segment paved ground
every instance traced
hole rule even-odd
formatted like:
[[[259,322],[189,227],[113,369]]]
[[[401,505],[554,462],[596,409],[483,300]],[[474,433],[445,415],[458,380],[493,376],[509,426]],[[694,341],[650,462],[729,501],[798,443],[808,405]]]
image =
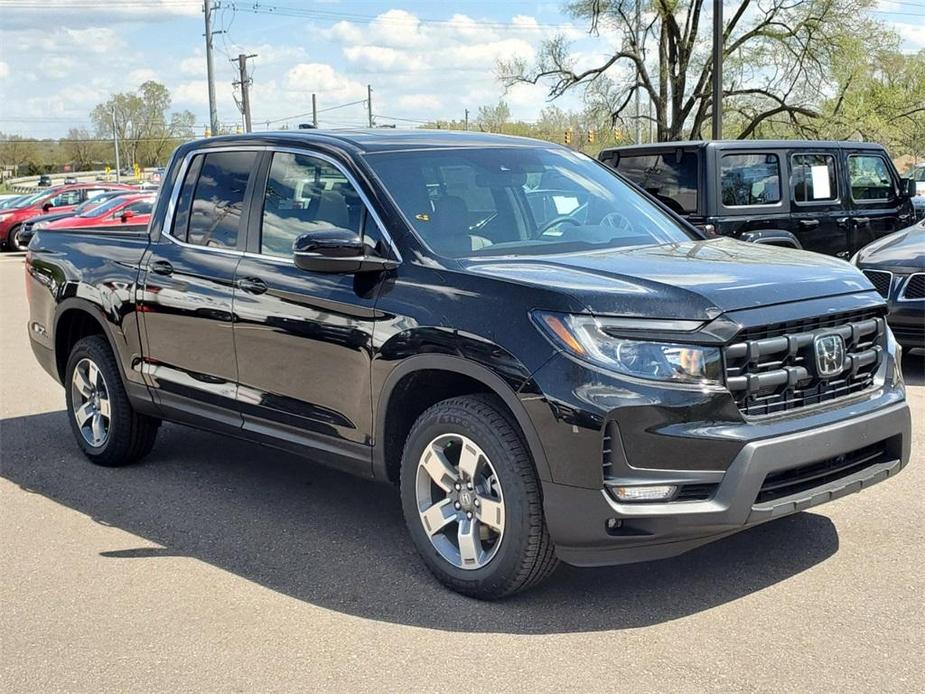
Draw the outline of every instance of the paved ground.
[[[93,468],[78,455],[63,412],[63,392],[35,364],[27,346],[21,259],[3,256],[0,267],[0,692],[292,691],[298,689],[420,691],[896,691],[925,691],[925,452],[925,389],[921,353],[905,360],[917,428],[912,463],[901,475],[866,492],[735,536],[676,559],[622,568],[580,570],[563,567],[543,588],[500,604],[481,604],[447,592],[426,575],[404,533],[396,495],[389,489],[322,469],[290,456],[176,426],[162,428],[158,447],[143,465],[120,470]]]

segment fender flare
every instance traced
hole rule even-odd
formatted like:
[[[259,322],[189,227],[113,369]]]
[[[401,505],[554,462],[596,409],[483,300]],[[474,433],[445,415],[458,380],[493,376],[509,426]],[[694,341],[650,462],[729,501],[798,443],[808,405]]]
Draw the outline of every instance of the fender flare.
[[[766,245],[774,245],[784,247],[790,247],[801,250],[803,249],[802,245],[798,239],[792,232],[780,229],[763,229],[746,231],[739,236],[739,240],[754,243]]]
[[[73,310],[87,314],[98,323],[115,357],[123,382],[126,383],[126,375],[124,370],[122,353],[118,348],[114,339],[111,326],[101,307],[85,299],[77,297],[71,297],[59,302],[55,312],[52,340],[54,346],[56,366],[59,362],[59,358],[67,359],[66,355],[58,355],[58,329],[60,321],[65,314]]]
[[[481,383],[504,402],[520,428],[534,461],[539,479],[544,482],[552,481],[548,460],[538,434],[517,394],[505,380],[486,367],[466,359],[449,355],[433,354],[422,354],[407,358],[387,376],[380,391],[374,414],[375,439],[377,443],[373,449],[373,472],[376,479],[387,479],[384,445],[385,420],[389,401],[396,385],[405,377],[416,372],[426,370],[442,370],[466,376]]]

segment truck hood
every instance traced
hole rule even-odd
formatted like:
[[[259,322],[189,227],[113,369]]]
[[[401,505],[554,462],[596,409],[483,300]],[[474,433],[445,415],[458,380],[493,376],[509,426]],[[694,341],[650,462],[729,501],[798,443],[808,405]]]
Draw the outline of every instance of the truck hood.
[[[561,255],[487,259],[469,258],[461,260],[465,269],[474,273],[570,294],[587,312],[625,316],[710,320],[724,312],[869,290],[874,288],[857,269],[844,261],[810,252],[717,238],[683,243]],[[538,303],[537,308],[549,308]]]

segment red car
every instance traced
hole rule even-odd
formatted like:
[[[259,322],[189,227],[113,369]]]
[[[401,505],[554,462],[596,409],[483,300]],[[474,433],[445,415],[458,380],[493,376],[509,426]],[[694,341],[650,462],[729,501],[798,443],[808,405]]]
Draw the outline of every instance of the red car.
[[[124,224],[137,225],[146,225],[150,218],[155,196],[149,193],[143,194],[127,195],[114,198],[98,206],[77,215],[56,220],[48,223],[42,230],[69,229],[75,229],[85,227],[117,227]]]
[[[24,251],[27,244],[22,243],[18,235],[23,223],[32,217],[46,213],[51,209],[64,212],[75,208],[81,203],[103,191],[121,189],[131,190],[130,186],[119,184],[78,184],[57,187],[36,192],[23,200],[15,207],[0,211],[0,249]]]

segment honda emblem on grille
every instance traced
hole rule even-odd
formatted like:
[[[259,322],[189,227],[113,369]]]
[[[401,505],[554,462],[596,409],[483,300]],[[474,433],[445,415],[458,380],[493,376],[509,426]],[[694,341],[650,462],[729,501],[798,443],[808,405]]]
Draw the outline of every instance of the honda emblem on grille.
[[[844,370],[845,354],[845,344],[843,338],[837,334],[828,334],[815,337],[814,345],[815,358],[818,376],[825,378],[830,378],[838,375]]]

